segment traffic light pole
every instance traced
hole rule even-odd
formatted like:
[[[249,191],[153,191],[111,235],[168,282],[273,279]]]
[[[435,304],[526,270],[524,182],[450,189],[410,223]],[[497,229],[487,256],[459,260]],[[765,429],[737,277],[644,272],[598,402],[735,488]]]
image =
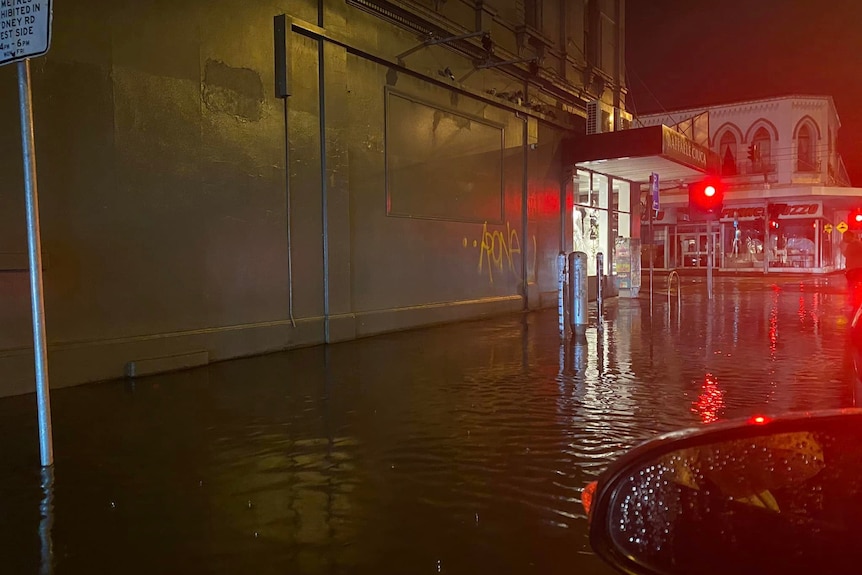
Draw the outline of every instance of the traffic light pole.
[[[767,276],[769,269],[769,261],[768,248],[770,227],[769,226],[769,220],[770,216],[769,203],[767,202],[764,209],[765,217],[763,218],[764,224],[762,249],[763,261],[763,273]]]
[[[707,285],[708,299],[713,300],[713,259],[714,253],[712,231],[712,215],[707,220]]]

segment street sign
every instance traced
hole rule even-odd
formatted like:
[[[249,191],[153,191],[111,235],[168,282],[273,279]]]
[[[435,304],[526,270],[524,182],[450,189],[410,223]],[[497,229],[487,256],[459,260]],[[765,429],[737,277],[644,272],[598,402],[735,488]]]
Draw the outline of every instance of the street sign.
[[[837,223],[836,229],[838,232],[843,233],[847,231],[848,229],[848,225],[846,222],[842,221],[838,224]]]
[[[823,229],[825,233],[831,233],[833,230],[833,225],[829,223],[825,224]]]
[[[0,0],[0,65],[38,56],[45,54],[50,47],[52,16],[51,0]]]
[[[656,211],[660,211],[659,188],[659,174],[655,173],[651,173],[650,178],[650,183],[652,202],[652,209]]]

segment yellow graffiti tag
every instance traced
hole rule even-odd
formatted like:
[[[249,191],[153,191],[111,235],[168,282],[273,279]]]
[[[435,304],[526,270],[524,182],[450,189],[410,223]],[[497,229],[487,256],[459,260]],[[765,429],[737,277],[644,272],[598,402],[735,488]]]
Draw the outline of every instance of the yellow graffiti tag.
[[[508,263],[508,268],[511,272],[515,273],[514,256],[521,253],[520,240],[516,229],[511,228],[510,224],[507,222],[505,231],[489,231],[486,221],[483,226],[479,251],[478,273],[483,273],[486,262],[490,282],[493,283],[494,279],[493,275],[495,269],[501,273],[504,269],[504,265]]]

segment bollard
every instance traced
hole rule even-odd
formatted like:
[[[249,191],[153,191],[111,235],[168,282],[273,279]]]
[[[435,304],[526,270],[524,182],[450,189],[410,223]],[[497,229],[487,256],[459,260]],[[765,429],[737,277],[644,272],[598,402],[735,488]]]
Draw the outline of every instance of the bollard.
[[[603,286],[604,282],[603,267],[603,253],[599,252],[596,256],[597,266],[597,323],[601,328],[603,317]]]
[[[565,296],[566,268],[566,255],[564,252],[560,252],[557,259],[558,273],[558,303],[559,331],[561,336],[565,336],[565,304],[564,306]]]
[[[587,298],[588,275],[587,270],[587,254],[580,252],[571,252],[568,257],[569,299],[570,313],[569,320],[572,333],[578,338],[585,338],[588,323]]]

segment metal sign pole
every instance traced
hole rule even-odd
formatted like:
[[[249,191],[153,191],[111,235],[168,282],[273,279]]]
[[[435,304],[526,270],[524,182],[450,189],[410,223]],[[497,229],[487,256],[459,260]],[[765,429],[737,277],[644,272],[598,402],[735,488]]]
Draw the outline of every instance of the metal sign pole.
[[[659,174],[654,172],[650,174],[649,184],[650,188],[650,203],[648,229],[650,250],[649,267],[650,314],[652,316],[653,307],[654,287],[654,259],[655,243],[653,223],[654,217],[660,209],[660,183]]]
[[[43,292],[41,248],[34,139],[29,58],[17,62],[25,190],[29,265],[35,360],[36,384],[41,465],[46,467],[53,465],[53,452],[47,360]]]
[[[655,248],[654,241],[653,218],[653,209],[649,208],[648,232],[650,245],[649,264],[649,292],[650,314],[652,316],[654,291],[654,252]]]

